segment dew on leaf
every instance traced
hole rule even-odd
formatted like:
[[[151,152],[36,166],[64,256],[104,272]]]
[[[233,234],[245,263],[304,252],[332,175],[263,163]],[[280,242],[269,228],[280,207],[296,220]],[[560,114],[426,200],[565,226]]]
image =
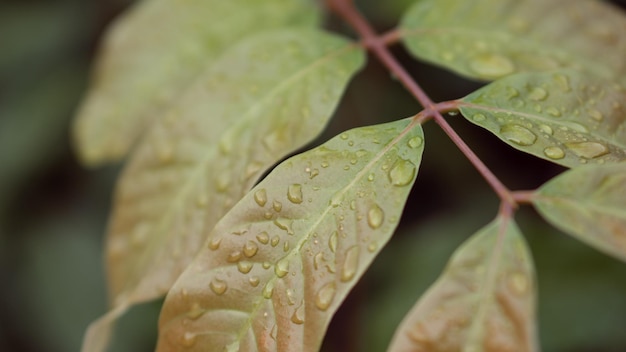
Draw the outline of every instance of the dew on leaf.
[[[197,339],[197,335],[194,333],[190,332],[186,332],[182,335],[181,344],[182,346],[187,348],[191,347],[195,345]]]
[[[240,343],[239,341],[235,341],[225,347],[224,352],[239,352],[240,350]]]
[[[330,307],[335,296],[336,292],[336,286],[335,282],[331,282],[324,285],[318,292],[315,299],[315,303],[318,309],[325,311]]]
[[[210,250],[215,250],[219,249],[221,242],[221,238],[217,237],[216,238],[212,238],[209,242],[209,244],[208,246]]]
[[[260,242],[258,243],[264,244],[268,244],[270,239],[269,240],[269,235],[266,231],[259,233],[256,237],[256,239]]]
[[[227,289],[227,285],[225,281],[215,278],[210,282],[210,289],[217,295],[222,295]]]
[[[376,229],[380,227],[382,224],[384,220],[384,213],[382,209],[377,205],[375,203],[369,210],[367,214],[367,218],[368,224],[372,229]]]
[[[257,253],[258,249],[258,246],[256,242],[252,241],[248,241],[244,246],[243,248],[243,252],[245,256],[249,258],[253,257]]]
[[[289,235],[293,235],[294,233],[292,229],[291,230],[291,225],[293,222],[293,220],[282,218],[278,218],[274,220],[274,224],[280,229],[286,231]]]
[[[352,279],[355,275],[357,271],[359,262],[360,249],[359,246],[353,246],[346,251],[346,253],[342,269],[341,278],[342,281],[346,282]]]
[[[423,143],[423,138],[419,137],[420,136],[415,136],[408,141],[408,146],[413,149],[420,147]]]
[[[378,248],[378,246],[376,242],[370,242],[367,248],[370,253],[371,253],[375,252]]]
[[[195,320],[197,319],[205,313],[205,310],[196,302],[195,301],[192,305],[190,311],[185,315],[190,319]]]
[[[604,118],[603,114],[599,111],[594,109],[588,111],[590,117],[596,121],[601,122]]]
[[[537,101],[541,101],[545,100],[548,96],[548,92],[544,89],[540,87],[535,87],[529,92],[528,97],[532,100]]]
[[[262,267],[265,269],[270,269],[268,268],[272,267],[272,264],[269,262],[266,261],[262,263]]]
[[[276,275],[280,278],[282,278],[286,276],[289,271],[289,263],[287,259],[288,258],[283,258],[276,263],[274,270]]]
[[[510,124],[500,127],[500,134],[506,139],[511,142],[521,146],[529,146],[535,143],[537,138],[535,134],[526,128],[516,124]]]
[[[274,211],[279,212],[282,210],[282,203],[276,200],[274,200],[272,206],[274,210]]]
[[[515,69],[514,63],[508,58],[498,54],[485,53],[475,56],[469,64],[470,69],[475,72],[475,73],[488,78],[498,78],[513,73]]]
[[[486,120],[486,118],[484,114],[478,113],[472,116],[473,121],[478,122],[482,122]]]
[[[314,266],[315,270],[319,270],[322,266],[322,262],[324,261],[324,256],[323,252],[318,252],[314,257]]]
[[[264,189],[258,189],[254,194],[254,199],[257,204],[261,207],[263,207],[267,202],[267,197],[266,190]]]
[[[253,266],[254,265],[250,262],[245,261],[241,261],[237,263],[238,270],[243,274],[246,274],[250,272]]]
[[[288,189],[287,196],[290,202],[295,203],[293,204],[298,204],[302,203],[303,200],[302,187],[300,184],[293,184],[288,187]]]
[[[270,243],[272,247],[276,247],[278,244],[280,240],[279,236],[278,235],[274,235],[276,236],[273,236]]]
[[[553,130],[549,125],[543,124],[541,124],[538,126],[541,131],[549,135],[553,135]]]
[[[554,107],[548,107],[546,110],[547,113],[554,117],[559,117],[562,115],[560,110],[558,108]]]
[[[338,233],[337,231],[333,231],[329,237],[328,244],[329,248],[331,251],[331,252],[335,253],[337,247],[338,241]]]
[[[392,167],[388,174],[392,185],[397,186],[405,186],[411,183],[415,177],[416,171],[416,166],[412,162],[407,160],[401,159]]]
[[[562,74],[556,74],[555,76],[554,74],[554,79],[557,84],[562,91],[565,92],[570,92],[571,88],[568,77]]]
[[[305,316],[304,318],[305,313],[305,309],[304,304],[303,302],[294,312],[291,317],[291,321],[295,324],[302,325],[305,321]]]
[[[231,252],[227,258],[227,261],[231,263],[234,263],[240,260],[242,255],[241,251],[237,250]]]
[[[609,149],[605,145],[595,142],[580,142],[578,143],[568,143],[565,145],[577,155],[577,156],[589,159],[595,158],[609,153]]]
[[[288,252],[290,247],[290,243],[287,241],[285,241],[283,245],[283,250],[284,252]]]
[[[295,294],[293,290],[291,289],[287,289],[286,292],[287,300],[289,305],[294,305],[295,303]]]
[[[565,156],[565,152],[560,147],[554,146],[550,146],[552,147],[546,147],[543,151],[546,156],[551,159],[555,159],[555,160],[564,158]]]
[[[262,294],[265,299],[269,299],[272,297],[274,288],[274,281],[269,281],[265,286],[263,290]]]
[[[374,181],[375,177],[376,176],[372,173],[371,172],[368,176],[367,180],[371,182]]]
[[[254,287],[257,287],[260,282],[260,281],[259,277],[255,276],[251,276],[248,280],[249,284]]]

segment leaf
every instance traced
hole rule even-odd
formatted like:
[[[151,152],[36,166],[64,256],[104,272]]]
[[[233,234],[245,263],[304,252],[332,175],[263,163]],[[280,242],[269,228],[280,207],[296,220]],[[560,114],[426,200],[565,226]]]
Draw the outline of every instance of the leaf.
[[[541,187],[533,199],[533,203],[540,214],[550,223],[568,234],[601,251],[626,262],[626,162],[612,165],[595,165],[573,169],[558,176]]]
[[[107,242],[107,257],[110,292],[114,306],[127,305],[150,300],[164,295],[196,254],[207,233],[226,212],[251,188],[262,173],[281,158],[306,144],[320,132],[330,117],[349,79],[363,65],[363,53],[359,48],[340,38],[317,31],[289,29],[259,34],[231,48],[215,63],[209,80],[197,84],[185,94],[164,119],[156,122],[132,157],[119,182]]]
[[[560,70],[551,72],[518,74],[498,80],[462,99],[460,103],[460,112],[472,122],[486,129],[508,144],[522,151],[567,167],[575,167],[589,162],[598,163],[610,163],[626,161],[626,85],[590,76],[572,70]]]
[[[158,351],[296,351],[317,351],[332,315],[396,228],[407,197],[415,178],[423,149],[422,127],[408,119],[386,124],[355,129],[334,138],[317,148],[296,156],[282,163],[248,194],[216,225],[202,249],[168,294],[160,317]]]
[[[154,121],[162,117],[163,109],[177,100],[182,92],[195,81],[207,81],[205,73],[225,49],[240,39],[263,30],[284,27],[290,25],[311,26],[317,23],[318,11],[311,1],[275,0],[258,1],[252,0],[188,0],[181,2],[166,0],[144,0],[118,19],[106,35],[95,67],[92,85],[81,107],[75,124],[74,135],[80,156],[86,164],[95,165],[123,158],[146,128]]]
[[[396,332],[388,351],[537,351],[535,325],[535,277],[532,259],[524,239],[516,225],[511,219],[498,218],[473,236],[455,251],[443,274],[410,311]]]
[[[607,77],[620,77],[626,83],[626,17],[620,9],[605,2],[584,0],[483,0],[473,1],[451,0],[419,0],[406,14],[401,25],[401,35],[409,51],[418,58],[449,69],[466,77],[484,80],[492,80],[518,72],[540,71],[561,68],[585,69]]]

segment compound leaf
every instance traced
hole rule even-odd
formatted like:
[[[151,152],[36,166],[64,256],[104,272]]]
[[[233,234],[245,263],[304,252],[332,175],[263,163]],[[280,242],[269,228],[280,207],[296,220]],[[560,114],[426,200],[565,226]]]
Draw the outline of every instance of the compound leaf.
[[[510,219],[498,218],[473,236],[455,251],[442,275],[424,295],[404,319],[396,332],[388,352],[408,351],[537,351],[535,324],[535,275],[531,257],[525,241],[516,224]]]
[[[626,160],[626,86],[618,83],[570,70],[561,70],[550,72],[517,74],[496,81],[462,99],[459,106],[462,114],[472,122],[488,130],[505,142],[517,149],[567,167],[575,167],[589,162],[600,163],[620,162]]]
[[[626,262],[626,163],[619,163],[610,165],[591,165],[570,170],[558,176],[541,187],[534,198],[533,203],[538,211],[545,219],[558,228],[597,249]]]
[[[139,3],[118,19],[108,32],[97,60],[92,85],[80,109],[75,125],[74,133],[79,153],[85,163],[94,165],[117,160],[124,156],[150,123],[161,116],[161,111],[170,103],[178,99],[181,92],[194,81],[204,81],[208,78],[203,75],[221,53],[234,42],[248,35],[264,30],[278,28],[289,25],[312,26],[317,23],[318,9],[309,1],[275,0],[260,1],[250,0],[189,0],[183,1],[159,0],[146,0]]]
[[[540,71],[561,68],[582,68],[607,77],[617,76],[626,83],[626,16],[617,8],[605,2],[586,0],[482,0],[474,1],[452,0],[419,0],[406,14],[401,25],[401,35],[410,52],[418,58],[447,68],[467,77],[484,80],[492,80],[517,72]]]
[[[237,204],[214,228],[202,249],[168,294],[160,317],[158,351],[317,351],[332,315],[396,228],[404,205],[420,165],[423,148],[423,138],[421,126],[407,119],[386,124],[355,129],[336,137],[319,147],[291,158],[282,163]]]
[[[216,61],[208,79],[193,86],[170,110],[163,119],[156,121],[131,158],[119,182],[107,240],[108,277],[113,306],[120,307],[157,298],[166,293],[197,252],[206,234],[227,211],[251,188],[262,173],[281,158],[306,144],[321,131],[332,114],[349,79],[361,66],[364,59],[362,50],[345,40],[316,30],[290,29],[266,32],[249,38],[232,47]],[[93,329],[105,331],[114,319],[110,313],[107,319],[94,325]]]

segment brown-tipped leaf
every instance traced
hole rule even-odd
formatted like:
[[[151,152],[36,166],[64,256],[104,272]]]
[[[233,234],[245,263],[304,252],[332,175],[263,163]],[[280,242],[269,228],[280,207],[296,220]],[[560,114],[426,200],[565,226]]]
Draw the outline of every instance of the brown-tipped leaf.
[[[214,228],[201,251],[168,294],[160,317],[158,351],[317,351],[332,315],[396,228],[406,200],[417,173],[423,149],[422,128],[406,119],[382,125],[354,129],[334,138],[317,148],[291,158],[282,163],[236,205]]]
[[[539,213],[548,221],[566,233],[600,250],[626,262],[626,162],[612,165],[599,165],[589,166],[573,169],[558,176],[541,187],[534,198],[533,202]]]
[[[524,239],[513,220],[498,218],[473,236],[454,253],[441,277],[434,283],[404,319],[396,332],[388,351],[393,352],[477,351],[512,352],[536,351],[535,314],[536,297],[535,276],[532,259]]]

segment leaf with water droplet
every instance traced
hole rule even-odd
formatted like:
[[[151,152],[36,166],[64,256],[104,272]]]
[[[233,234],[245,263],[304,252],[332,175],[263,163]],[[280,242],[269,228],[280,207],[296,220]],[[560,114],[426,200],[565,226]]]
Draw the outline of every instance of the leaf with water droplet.
[[[533,203],[540,214],[548,221],[561,230],[597,249],[626,262],[626,162],[606,165],[590,165],[570,170],[556,177],[541,187],[533,199]]]
[[[221,53],[238,40],[261,31],[296,25],[302,27],[314,27],[318,22],[319,12],[315,6],[306,1],[274,0],[263,1],[245,0],[193,0],[178,2],[153,0],[142,2],[119,18],[109,30],[101,48],[92,85],[79,111],[74,132],[79,154],[85,163],[93,165],[116,160],[124,157],[146,128],[159,119],[175,118],[175,113],[166,108],[181,99],[181,93],[195,82],[207,83],[211,78],[204,74],[218,59]],[[166,145],[162,150],[163,161],[168,159],[176,152]],[[262,51],[253,60],[262,60]],[[157,26],[159,33],[155,35],[154,30]]]
[[[478,0],[467,2],[456,0],[420,0],[404,16],[399,33],[408,49],[415,57],[449,69],[467,77],[483,80],[492,80],[516,73],[542,71],[563,68],[578,68],[593,72],[606,78],[617,77],[622,83],[626,82],[626,16],[621,10],[605,2],[581,0]],[[542,100],[546,92],[537,89],[533,97]]]
[[[531,256],[523,236],[512,219],[498,218],[470,238],[455,251],[443,273],[406,316],[396,331],[388,351],[538,351],[535,320],[536,300],[535,274]]]
[[[613,81],[570,70],[559,70],[539,73],[524,73],[504,78],[490,84],[460,100],[460,111],[469,121],[488,130],[513,147],[543,159],[568,167],[574,167],[588,163],[610,163],[626,161],[626,86]]]
[[[199,249],[207,233],[224,214],[250,189],[265,170],[283,157],[306,144],[322,130],[332,114],[349,79],[363,63],[363,50],[344,39],[318,31],[292,28],[288,30],[265,32],[241,41],[229,49],[214,63],[211,77],[220,81],[218,85],[202,81],[185,95],[176,109],[179,118],[174,125],[162,119],[156,122],[129,161],[118,184],[116,198],[108,235],[107,255],[110,291],[116,305],[121,297],[129,304],[155,299],[165,294]],[[164,164],[157,154],[154,146],[165,142],[176,146],[177,152]],[[273,199],[257,188],[254,199],[257,209],[266,213]],[[281,138],[274,141],[271,151],[260,147],[266,134],[279,131]],[[253,256],[253,249],[243,246],[230,250],[234,262],[241,256]],[[304,104],[309,107],[308,117],[294,117]],[[217,250],[220,245],[218,238],[204,246]],[[251,60],[260,52],[267,54],[267,61]],[[292,200],[299,201],[298,187],[292,187]],[[320,99],[328,91],[333,92],[332,99]],[[254,92],[246,88],[252,84],[259,90]],[[200,206],[197,200],[199,195],[205,196]]]
[[[158,351],[175,350],[184,333],[193,333],[197,338],[191,351],[203,351],[209,346],[220,351],[227,345],[238,343],[245,350],[278,350],[280,346],[299,346],[299,351],[317,351],[333,314],[395,230],[398,222],[389,219],[398,219],[417,173],[423,149],[421,126],[410,118],[386,124],[350,130],[345,139],[338,136],[319,147],[288,159],[279,165],[221,219],[208,236],[208,242],[169,292],[161,314]],[[263,188],[266,198],[282,203],[282,211],[267,219],[255,196]],[[237,261],[246,261],[244,269],[230,260],[230,253],[242,251],[251,242],[258,242],[258,250],[252,257],[240,256]],[[218,296],[205,288],[217,278],[226,280],[227,289]],[[197,310],[198,303],[205,313],[191,324],[181,324],[189,311]],[[306,167],[324,164],[315,178],[311,178]],[[210,250],[209,244],[213,238],[221,238],[219,250]],[[406,163],[398,174],[390,177],[390,169],[401,163]],[[243,227],[248,230],[235,237],[232,232]],[[359,161],[346,170],[343,165],[355,159]],[[184,296],[182,292],[194,293],[192,298]],[[262,263],[251,267],[246,263]]]

